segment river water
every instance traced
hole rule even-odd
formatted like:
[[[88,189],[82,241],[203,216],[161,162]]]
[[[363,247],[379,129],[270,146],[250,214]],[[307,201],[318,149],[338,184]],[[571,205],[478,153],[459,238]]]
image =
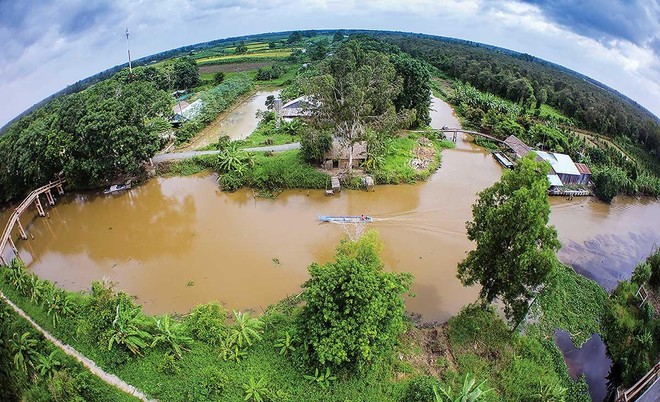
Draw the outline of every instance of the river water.
[[[107,196],[89,193],[65,195],[50,212],[49,218],[34,219],[28,228],[33,239],[18,242],[19,252],[32,271],[70,290],[88,289],[91,281],[105,278],[117,283],[117,288],[136,296],[148,313],[185,312],[198,304],[214,300],[223,301],[228,308],[259,310],[287,295],[297,293],[307,277],[307,266],[314,261],[323,262],[330,260],[337,242],[345,235],[357,236],[366,226],[343,226],[317,222],[317,215],[369,214],[379,219],[367,226],[378,231],[384,244],[383,260],[388,270],[414,273],[413,297],[407,301],[408,311],[421,314],[425,320],[445,321],[477,297],[478,288],[464,288],[456,277],[456,265],[473,246],[466,238],[465,222],[471,218],[471,206],[478,192],[500,178],[501,168],[488,153],[459,138],[456,149],[443,151],[441,169],[426,182],[414,185],[378,186],[375,192],[343,191],[340,196],[325,197],[322,190],[287,190],[276,199],[255,199],[250,189],[229,194],[218,191],[214,175],[154,179],[123,194]],[[627,277],[636,261],[646,256],[655,241],[660,240],[660,202],[619,198],[610,206],[593,199],[574,199],[552,198],[551,222],[557,227],[564,248],[559,252],[562,260],[573,264],[586,275],[605,283]],[[435,98],[432,125],[436,127],[459,125],[448,105]]]
[[[208,126],[198,134],[195,138],[185,149],[190,150],[203,147],[218,141],[219,137],[226,135],[233,140],[245,139],[256,128],[259,121],[255,116],[257,112],[266,110],[265,101],[269,95],[277,96],[280,91],[258,91],[239,105],[222,113]]]

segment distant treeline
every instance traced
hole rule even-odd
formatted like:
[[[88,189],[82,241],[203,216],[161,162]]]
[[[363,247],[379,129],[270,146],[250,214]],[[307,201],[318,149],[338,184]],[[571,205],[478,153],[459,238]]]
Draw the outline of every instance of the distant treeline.
[[[400,33],[374,33],[376,37],[398,46],[404,51],[429,63],[448,76],[469,83],[479,89],[501,96],[531,109],[542,103],[552,106],[575,120],[581,127],[614,137],[625,136],[640,144],[648,151],[656,156],[660,155],[660,125],[657,117],[630,99],[594,80],[568,69],[526,54],[522,54],[496,47],[452,39]]]

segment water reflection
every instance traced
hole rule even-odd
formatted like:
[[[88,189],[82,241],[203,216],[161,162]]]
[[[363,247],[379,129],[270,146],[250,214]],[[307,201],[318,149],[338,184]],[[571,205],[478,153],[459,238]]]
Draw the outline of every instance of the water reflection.
[[[580,349],[576,349],[567,331],[557,330],[554,337],[557,345],[562,353],[571,377],[576,380],[583,374],[589,387],[589,391],[592,401],[604,401],[608,394],[607,376],[612,366],[612,362],[606,352],[606,347],[599,335],[595,333]]]

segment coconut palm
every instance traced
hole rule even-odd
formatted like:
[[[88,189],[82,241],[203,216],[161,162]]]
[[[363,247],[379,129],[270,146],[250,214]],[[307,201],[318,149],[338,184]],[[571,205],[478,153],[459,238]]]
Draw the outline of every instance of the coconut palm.
[[[249,313],[238,312],[234,310],[233,313],[235,321],[234,325],[230,328],[229,343],[236,345],[240,348],[251,346],[254,340],[261,340],[261,334],[264,323],[259,319],[250,317]]]
[[[186,350],[192,341],[192,339],[186,335],[184,326],[179,322],[171,320],[170,315],[166,315],[159,319],[155,319],[156,327],[153,341],[150,347],[153,347],[160,343],[163,343],[173,351],[177,357],[181,358],[183,350]]]
[[[32,367],[36,354],[37,340],[33,339],[29,332],[26,332],[19,336],[16,332],[10,341],[10,346],[14,355],[14,363],[17,368],[26,372],[27,372],[28,363]]]

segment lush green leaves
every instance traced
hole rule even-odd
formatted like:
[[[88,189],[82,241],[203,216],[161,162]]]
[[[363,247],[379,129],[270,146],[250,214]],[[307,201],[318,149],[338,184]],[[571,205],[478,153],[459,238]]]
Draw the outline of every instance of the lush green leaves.
[[[467,258],[458,265],[458,276],[465,285],[470,286],[476,283],[481,284],[480,296],[484,301],[489,303],[499,298],[503,301],[506,316],[515,323],[520,322],[526,314],[529,302],[550,273],[556,260],[554,253],[559,247],[555,229],[547,226],[550,210],[546,193],[548,183],[545,174],[548,169],[532,160],[533,155],[522,159],[515,170],[505,172],[501,180],[480,193],[477,201],[473,206],[473,221],[467,223],[468,238],[478,243],[476,249],[469,252]]]
[[[301,312],[298,322],[298,332],[303,343],[302,352],[310,367],[332,367],[336,369],[364,370],[384,356],[389,354],[403,328],[403,317],[404,307],[402,295],[408,291],[412,278],[409,274],[387,273],[383,271],[378,253],[382,247],[375,232],[369,232],[356,242],[344,240],[337,249],[336,260],[323,265],[313,264],[309,267],[310,278],[303,286],[304,290],[303,297],[306,303]]]

